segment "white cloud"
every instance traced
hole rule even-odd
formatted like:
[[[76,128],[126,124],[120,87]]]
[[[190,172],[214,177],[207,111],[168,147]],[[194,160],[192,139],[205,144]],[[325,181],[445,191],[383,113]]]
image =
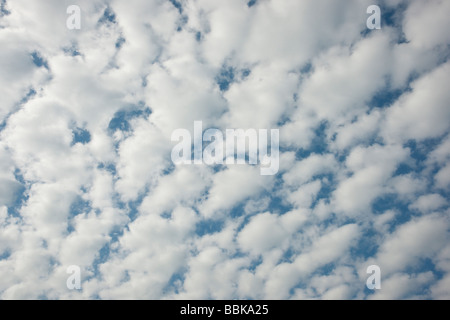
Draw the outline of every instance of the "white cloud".
[[[291,288],[295,286],[300,279],[307,276],[317,268],[344,257],[345,253],[353,243],[359,236],[359,230],[357,225],[352,224],[348,224],[324,234],[304,253],[300,254],[292,263],[283,263],[278,265],[271,273],[265,288],[265,297],[275,299],[284,299],[288,297],[288,293]]]
[[[414,203],[409,206],[410,209],[415,209],[420,211],[424,213],[436,210],[445,206],[448,204],[445,198],[438,194],[428,194],[430,195],[425,195],[418,198]]]
[[[262,253],[273,248],[280,247],[288,234],[281,224],[277,216],[269,213],[263,213],[252,217],[250,221],[239,234],[238,238],[238,242],[243,250],[256,253]]]
[[[251,69],[251,73],[246,80],[240,83],[233,84],[229,90],[223,95],[227,100],[229,108],[229,114],[225,115],[227,127],[246,128],[254,128],[258,129],[267,128],[276,128],[277,123],[283,115],[293,108],[294,104],[293,96],[297,89],[298,81],[298,77],[294,74],[288,74],[275,66],[259,65]]]
[[[330,154],[324,155],[319,155],[313,154],[307,158],[297,162],[292,168],[283,175],[283,179],[287,185],[292,186],[300,185],[311,180],[315,176],[324,174],[333,173],[337,170],[338,166],[337,162],[334,157]]]
[[[450,295],[450,291],[449,287],[450,279],[448,272],[450,269],[450,246],[446,245],[448,246],[444,247],[438,255],[436,263],[436,267],[440,270],[447,273],[431,287],[431,292],[433,299],[449,300]]]
[[[261,176],[258,168],[245,165],[231,165],[226,169],[215,174],[213,180],[213,184],[208,194],[207,198],[202,204],[200,208],[201,211],[204,216],[210,218],[222,218],[224,210],[230,210],[236,205],[250,197],[255,196],[266,189],[270,189],[273,182],[272,176]]]
[[[390,179],[388,183],[395,193],[400,197],[404,197],[410,200],[414,198],[416,194],[422,192],[426,189],[427,185],[426,186],[427,181],[422,177],[415,176],[414,174],[407,174],[403,175],[400,175]]]
[[[349,267],[344,266],[338,268],[334,270],[332,274],[323,276],[322,275],[313,277],[310,282],[310,287],[316,292],[318,297],[325,300],[340,300],[351,299],[355,291],[354,284],[356,280],[356,275],[353,269]]]
[[[322,186],[321,180],[315,180],[315,181],[305,184],[296,190],[292,192],[288,192],[286,195],[286,200],[292,204],[296,207],[305,208],[309,208],[315,199]]]
[[[373,111],[373,112],[359,116],[357,121],[353,123],[342,126],[336,129],[336,134],[335,146],[339,149],[345,149],[354,145],[358,143],[364,143],[372,138],[378,128],[379,122],[381,117],[381,113],[377,110]]]
[[[334,203],[338,211],[350,216],[370,213],[370,206],[377,197],[383,194],[386,182],[395,170],[399,163],[407,158],[408,151],[398,146],[381,146],[375,145],[367,148],[357,147],[352,150],[346,161],[346,166],[354,173],[349,177],[342,180],[333,195]]]
[[[180,204],[193,207],[199,204],[204,197],[205,189],[211,185],[211,172],[209,172],[205,166],[197,166],[193,168],[189,168],[188,166],[178,166],[171,174],[163,176],[160,180],[158,184],[154,189],[143,201],[141,207],[142,212],[153,214],[161,214],[166,211],[170,211]]]
[[[448,221],[442,216],[435,214],[418,218],[399,226],[395,232],[387,237],[385,241],[381,244],[376,257],[372,259],[368,263],[379,265],[382,271],[383,277],[388,277],[390,274],[401,271],[408,267],[412,267],[422,258],[431,258],[448,242]]]
[[[450,112],[446,102],[449,100],[449,93],[445,85],[449,80],[450,63],[446,63],[438,67],[430,73],[415,81],[411,86],[412,92],[406,93],[387,111],[385,123],[383,125],[382,136],[388,141],[397,141],[402,142],[411,139],[416,139],[420,140],[439,137],[448,130],[448,124],[450,120]]]
[[[438,147],[435,148],[428,156],[427,162],[432,163],[445,164],[450,158],[450,136],[447,136]]]
[[[376,291],[376,293],[370,296],[369,295],[370,299],[391,300],[408,298],[417,300],[418,299],[424,299],[424,295],[411,295],[410,292],[420,292],[423,287],[433,282],[434,278],[432,272],[425,272],[413,276],[401,273],[397,273],[393,275],[387,279],[383,280],[382,287],[381,289]]]
[[[382,21],[382,30],[366,31],[367,8],[372,1],[258,1],[252,6],[241,0],[218,2],[203,0],[172,1],[118,0],[78,1],[83,19],[80,31],[66,28],[68,0],[39,2],[6,1],[10,14],[0,16],[0,87],[0,298],[5,299],[161,299],[234,299],[291,298],[304,299],[425,298],[446,299],[449,295],[448,188],[450,184],[448,64],[448,2],[442,0],[416,1],[390,1],[381,5],[394,11],[395,26]],[[205,165],[173,165],[170,159],[172,131],[180,127],[191,131],[196,119],[206,128],[280,129],[280,170],[276,176],[261,176],[258,166],[231,165],[218,168]],[[381,265],[383,290],[367,296],[364,290],[367,263]],[[81,265],[83,291],[67,290],[67,265]]]

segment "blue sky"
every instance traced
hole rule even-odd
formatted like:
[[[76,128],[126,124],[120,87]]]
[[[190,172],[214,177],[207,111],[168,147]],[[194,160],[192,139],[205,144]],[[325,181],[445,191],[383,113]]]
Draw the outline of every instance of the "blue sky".
[[[0,299],[450,299],[450,244],[449,240],[450,142],[450,69],[449,2],[440,0],[344,1],[203,0],[157,1],[132,0],[58,1],[1,1],[0,18],[0,214]],[[279,172],[270,176],[261,176],[259,165],[176,165],[171,161],[172,133],[177,129],[193,130],[194,121],[203,121],[203,128],[279,129],[280,136]],[[366,8],[375,4],[382,9],[381,29],[368,30]],[[71,290],[66,286],[67,268],[73,264],[81,268],[81,290]],[[367,266],[378,265],[381,271],[381,290],[366,288]],[[67,29],[67,6],[74,4],[81,8],[81,29]]]

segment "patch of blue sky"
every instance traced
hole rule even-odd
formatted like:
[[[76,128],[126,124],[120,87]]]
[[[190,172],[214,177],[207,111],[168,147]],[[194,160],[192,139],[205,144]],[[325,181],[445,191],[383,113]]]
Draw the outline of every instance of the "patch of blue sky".
[[[229,219],[235,219],[245,215],[245,205],[248,200],[247,200],[237,204],[227,212],[226,213],[226,218]]]
[[[110,232],[110,234],[109,235],[111,239],[110,242],[111,244],[116,242],[120,240],[118,239],[124,235],[124,233],[125,229],[121,227],[117,226]]]
[[[183,267],[178,271],[173,274],[169,280],[166,285],[162,290],[162,292],[164,295],[173,293],[177,294],[181,293],[182,288],[186,277],[186,275],[189,271],[187,267]]]
[[[75,200],[72,203],[69,209],[69,214],[70,218],[68,219],[67,232],[71,233],[75,231],[72,218],[80,214],[89,213],[92,209],[91,204],[90,202],[85,200],[80,196],[76,196]]]
[[[354,258],[360,258],[367,259],[375,256],[379,248],[379,245],[377,240],[379,236],[378,232],[372,227],[366,227],[363,231],[363,235],[359,238],[354,247],[350,248],[350,256]]]
[[[250,0],[249,2],[248,0],[247,6],[250,7],[251,7],[257,4],[258,1],[256,0]]]
[[[408,209],[400,205],[402,201],[399,201],[398,196],[396,193],[388,193],[380,196],[375,199],[372,203],[371,207],[374,214],[382,214],[386,212],[387,210],[398,209]]]
[[[147,87],[148,82],[147,81],[147,76],[143,76],[141,80],[141,83],[142,87]]]
[[[368,100],[368,105],[370,109],[377,108],[383,108],[391,106],[398,98],[406,92],[406,90],[398,89],[392,89],[390,85],[388,83],[384,88],[375,93],[370,100],[369,102]]]
[[[336,265],[334,262],[330,262],[323,265],[322,265],[316,269],[314,271],[311,275],[311,276],[318,275],[330,275],[335,269]]]
[[[437,278],[442,278],[444,274],[442,271],[438,269],[432,259],[428,257],[419,257],[413,264],[407,265],[404,271],[405,273],[409,274],[413,274],[431,271]]]
[[[224,92],[228,90],[230,86],[235,82],[245,80],[251,73],[251,69],[247,68],[238,69],[227,65],[223,65],[215,79],[218,86],[220,90]]]
[[[199,31],[197,31],[195,35],[196,41],[200,42],[202,39],[202,33]]]
[[[16,181],[20,182],[23,186],[25,184],[25,180],[20,170],[21,169],[16,168],[14,172],[14,174]]]
[[[309,74],[313,72],[314,71],[313,64],[310,62],[308,62],[304,64],[300,69],[300,73],[303,75]]]
[[[98,21],[98,24],[107,24],[109,23],[116,24],[116,15],[114,11],[108,6],[104,11],[103,15],[102,16]]]
[[[399,5],[392,7],[387,6],[382,3],[376,3],[380,7],[381,15],[381,28],[387,27],[391,27],[396,30],[398,30],[398,34],[397,43],[402,43],[406,42],[402,29],[402,21],[404,14],[404,12],[408,6],[404,3],[399,3]],[[366,37],[373,32],[377,32],[377,29],[372,30],[364,26],[360,33],[362,37]],[[366,17],[369,18],[369,13]]]
[[[251,272],[257,271],[256,270],[256,268],[264,262],[263,258],[260,254],[258,257],[252,259],[251,263],[248,265],[247,270]]]
[[[396,170],[393,175],[393,177],[403,175],[404,175],[415,172],[414,171],[414,169],[411,164],[407,163],[403,163],[399,164]]]
[[[7,250],[4,251],[0,253],[0,261],[3,260],[7,260],[11,255],[11,251],[7,249]]]
[[[13,198],[10,204],[7,208],[8,210],[8,215],[19,218],[21,217],[20,213],[20,209],[21,209],[23,204],[27,202],[29,195],[26,187],[24,178],[20,170],[16,169],[14,172],[15,179],[18,183],[17,187],[14,193]]]
[[[85,200],[80,196],[76,196],[75,200],[71,204],[69,212],[71,217],[74,217],[80,214],[87,213],[89,213],[92,209],[91,204],[90,202]]]
[[[103,245],[102,247],[97,253],[97,254],[91,266],[89,266],[89,270],[92,271],[92,274],[84,279],[82,280],[84,281],[88,281],[95,278],[97,279],[102,278],[102,274],[100,270],[100,265],[106,262],[110,256],[111,251],[110,246],[111,246],[111,242],[110,241]]]
[[[146,187],[144,192],[143,192],[138,196],[136,200],[130,201],[127,202],[124,207],[130,220],[131,223],[133,221],[140,215],[139,208],[148,192],[148,187]]]
[[[11,252],[12,252],[10,248],[6,247],[5,249],[5,246],[3,251],[0,251],[0,261],[2,260],[6,260],[11,256]]]
[[[334,178],[334,174],[323,174],[312,177],[315,181],[320,179],[321,183],[321,187],[319,191],[315,196],[310,207],[313,208],[321,201],[324,200],[328,200],[331,198],[332,192],[336,189],[337,185],[337,183]]]
[[[443,137],[444,137],[448,134],[447,133],[442,137],[435,138],[431,139],[428,139],[421,141],[411,139],[403,146],[409,148],[411,152],[411,157],[417,161],[419,163],[423,163],[427,158],[430,152],[432,152],[435,148],[439,146],[442,141]]]
[[[407,4],[405,3],[400,2],[397,6],[391,7],[387,6],[383,4],[380,4],[382,23],[381,27],[386,26],[392,27],[396,29],[401,30],[402,24],[402,20],[404,16],[404,13],[407,7]]]
[[[409,209],[410,202],[405,200],[399,199],[398,194],[388,193],[390,194],[385,194],[378,197],[373,201],[371,208],[373,213],[377,215],[382,214],[389,210],[394,211],[395,215],[390,224],[388,229],[391,234],[398,226],[410,221],[414,217],[418,214],[417,213]]]
[[[6,127],[7,121],[7,117],[5,117],[1,123],[0,121],[0,132]]]
[[[429,170],[428,174],[433,175],[437,173],[441,168],[441,166],[435,165],[429,168],[426,162],[429,155],[435,148],[439,146],[445,136],[437,138],[431,139],[427,139],[423,141],[418,141],[412,139],[405,143],[403,147],[410,149],[410,157],[413,159],[412,162],[404,163],[400,164],[394,175],[395,176],[411,173],[409,174],[419,174],[425,170]]]
[[[113,175],[113,177],[116,176],[117,172],[116,167],[113,163],[99,163],[97,167],[99,169],[105,170]]]
[[[82,55],[80,51],[79,52],[78,44],[75,42],[74,42],[70,45],[72,46],[69,46],[62,48],[63,52],[71,56],[80,56]]]
[[[279,262],[280,263],[292,263],[298,255],[300,253],[290,246],[285,252],[284,252]]]
[[[46,293],[42,293],[38,295],[37,300],[41,300],[46,301],[44,300],[49,300],[49,299]]]
[[[221,231],[223,228],[225,224],[223,220],[211,219],[206,219],[199,221],[196,225],[195,233],[197,236],[202,237],[205,235],[209,234],[213,234]]]
[[[109,240],[104,244],[98,252],[92,264],[89,268],[93,273],[91,276],[85,279],[86,281],[93,278],[98,278],[96,279],[103,277],[99,269],[100,265],[108,261],[112,253],[117,252],[117,249],[112,249],[114,243],[116,243],[123,234],[125,230],[124,228],[116,228],[108,234]],[[129,275],[127,271],[125,271],[125,276],[123,281],[127,281],[130,279]]]
[[[120,36],[117,40],[115,44],[116,49],[120,49],[126,41],[126,39],[124,37]]]
[[[1,0],[0,5],[0,17],[2,17],[10,14],[11,13],[7,8],[7,1],[5,0]]]
[[[311,144],[311,149],[310,147],[309,151],[316,154],[322,154],[327,153],[328,149],[327,138],[327,131],[329,126],[328,122],[324,121],[322,121],[319,125],[314,131],[314,137]]]
[[[230,85],[234,82],[235,78],[235,71],[233,67],[227,66],[223,66],[216,78],[216,83],[218,84],[221,91],[226,91],[228,90]]]
[[[287,113],[283,113],[279,119],[276,124],[276,127],[280,128],[281,127],[282,127],[291,121],[291,115]],[[294,104],[297,102],[298,96],[296,93],[292,95],[292,103]]]
[[[309,148],[306,149],[304,148],[295,149],[296,155],[296,160],[304,159],[308,157],[313,154],[317,154],[321,155],[325,154],[329,152],[328,148],[327,137],[328,124],[326,121],[322,121],[314,130],[314,138],[313,138]],[[288,147],[286,150],[287,151],[291,150]],[[282,151],[281,147],[279,151]]]
[[[251,74],[251,69],[249,68],[242,68],[244,69],[240,70],[241,75],[241,79],[244,80]]]
[[[113,117],[110,121],[107,129],[111,132],[115,132],[116,130],[125,131],[130,131],[131,129],[130,120],[134,118],[141,117],[148,117],[151,113],[151,109],[144,104],[146,103],[141,103],[138,105],[133,105],[125,109],[120,110],[115,113]]]
[[[311,278],[315,276],[327,276],[332,274],[335,269],[336,265],[334,262],[333,262],[321,266],[315,269],[313,273],[308,276],[308,278]],[[301,279],[293,286],[292,286],[289,292],[290,296],[294,296],[297,289],[312,290],[316,292],[315,288],[311,287],[309,283],[303,279]],[[316,293],[316,295],[320,295],[317,292]]]
[[[184,26],[186,25],[189,19],[187,15],[180,15],[180,16],[177,21],[177,32],[181,32],[182,31]]]
[[[174,171],[176,167],[174,163],[172,162],[170,162],[167,167],[164,168],[162,172],[162,175],[169,175]]]
[[[262,213],[267,211],[272,213],[281,215],[290,211],[294,209],[293,205],[289,203],[282,197],[275,195],[270,191],[265,191],[259,195],[257,199],[263,199],[269,196],[269,202],[266,208],[247,214],[246,213],[245,207],[250,199],[248,199],[237,205],[230,210],[226,216],[226,218],[230,219],[235,219],[243,216],[242,224],[238,227],[236,231],[241,231],[255,215]],[[257,200],[256,198],[252,200]]]
[[[120,196],[118,193],[114,193],[112,196],[112,199],[114,208],[116,208],[122,210],[126,210],[127,214],[129,210],[127,206],[127,203],[121,200]],[[134,211],[133,214],[136,214]]]
[[[96,261],[99,264],[103,263],[107,261],[109,256],[111,252],[110,246],[111,242],[107,242],[99,251],[98,258],[94,261],[94,265],[96,265]]]
[[[77,143],[86,144],[90,142],[91,140],[91,135],[89,131],[85,129],[77,127],[78,128],[73,129],[72,132],[73,137],[72,144],[70,145],[74,145]]]
[[[294,209],[294,206],[290,203],[287,202],[285,198],[280,196],[274,195],[270,195],[270,201],[267,210],[273,213],[279,214],[283,214],[288,212]],[[276,186],[275,189],[277,189]]]
[[[183,12],[183,7],[180,1],[174,0],[169,0],[170,2],[179,12],[181,15]]]
[[[36,94],[36,90],[35,92],[34,88],[30,88],[26,95],[23,97],[19,103],[20,105],[24,104],[34,97]]]
[[[34,64],[38,67],[43,67],[47,69],[49,69],[48,62],[42,56],[39,52],[35,51],[31,53],[32,60]]]

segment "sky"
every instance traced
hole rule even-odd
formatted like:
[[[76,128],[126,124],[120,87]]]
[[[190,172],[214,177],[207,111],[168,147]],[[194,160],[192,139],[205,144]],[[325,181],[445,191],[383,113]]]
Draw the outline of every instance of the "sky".
[[[126,0],[41,0],[0,0],[0,299],[450,299],[450,32],[450,1],[440,0],[282,0]],[[203,129],[279,129],[279,170],[273,175],[261,175],[259,164],[175,164],[172,160],[172,133],[179,128],[194,132],[194,121],[202,121]],[[381,8],[381,29],[367,28],[367,8],[373,4]],[[380,266],[381,289],[369,289],[366,285],[369,265]],[[80,28],[68,28],[69,5],[80,7]],[[79,266],[81,288],[68,288],[69,266]]]

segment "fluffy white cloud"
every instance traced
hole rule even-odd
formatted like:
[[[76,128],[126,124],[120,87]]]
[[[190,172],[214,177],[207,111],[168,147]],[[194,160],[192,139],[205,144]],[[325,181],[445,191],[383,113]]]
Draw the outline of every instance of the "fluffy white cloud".
[[[448,204],[445,198],[438,194],[428,194],[430,195],[425,195],[418,198],[414,203],[409,206],[411,207],[409,208],[418,210],[422,212],[429,212],[443,207],[447,205]]]
[[[37,2],[7,0],[0,16],[0,118],[0,295],[4,299],[126,299],[131,298],[240,299],[358,299],[449,298],[449,249],[448,192],[450,184],[449,91],[449,3],[443,0],[382,2],[383,19],[381,30],[366,30],[368,0],[332,1],[261,0],[257,2],[192,0],[180,1],[113,0],[77,1],[81,9],[81,30],[69,30],[66,26],[68,0]],[[201,120],[204,128],[280,129],[280,166],[276,176],[261,176],[258,165],[174,165],[171,160],[172,131],[181,127],[192,132],[194,121]],[[369,295],[364,288],[367,264],[378,264],[382,272],[382,289]],[[80,265],[83,291],[69,290],[66,286],[68,265]]]
[[[388,70],[388,65],[379,58],[385,55],[390,41],[389,36],[383,33],[379,33],[360,41],[351,49],[347,46],[335,47],[316,58],[313,63],[315,69],[313,74],[307,79],[300,90],[301,105],[317,114],[322,119],[333,119],[333,123],[338,125],[347,117],[355,116],[355,110],[361,110],[367,102],[367,97],[370,97],[384,85],[384,78]],[[341,94],[344,92],[352,92],[352,94]]]
[[[416,139],[420,140],[439,137],[448,130],[448,124],[450,120],[450,112],[447,103],[450,97],[447,89],[445,83],[449,81],[450,68],[450,64],[446,63],[438,67],[430,73],[416,81],[412,85],[412,91],[402,96],[386,113],[386,121],[383,127],[382,135],[388,141],[406,141],[409,139]]]
[[[399,273],[393,275],[387,279],[383,281],[383,285],[381,289],[369,298],[374,299],[386,300],[403,299],[409,298],[410,299],[424,299],[424,296],[419,294],[417,295],[411,295],[410,292],[420,292],[423,287],[433,282],[434,278],[432,272],[426,272],[415,275],[411,275]]]
[[[120,157],[116,167],[120,178],[116,184],[116,189],[122,196],[123,200],[128,200],[135,199],[144,188],[155,184],[162,171],[170,166],[168,155],[170,154],[170,147],[159,130],[151,123],[145,120],[138,120],[134,127],[134,134],[121,143],[118,152]]]
[[[450,246],[447,245],[446,247],[442,249],[437,258],[436,266],[440,270],[445,272],[446,274],[431,287],[432,297],[438,299],[446,300],[450,297],[450,292],[449,288],[450,278],[448,272],[450,269]]]
[[[276,214],[262,213],[253,217],[240,233],[237,240],[243,250],[257,253],[261,253],[274,248],[281,247],[283,242],[289,234],[284,228]]]
[[[265,287],[265,295],[267,298],[286,299],[289,295],[289,290],[296,285],[298,281],[307,276],[317,268],[344,257],[345,253],[353,243],[359,236],[358,226],[353,224],[349,224],[328,232],[316,239],[315,243],[301,254],[291,263],[281,263],[272,271]]]
[[[338,169],[338,164],[333,155],[330,154],[326,155],[319,155],[313,154],[307,158],[297,162],[290,170],[283,175],[283,179],[287,185],[292,186],[300,185],[311,180],[315,176],[325,174],[333,173]]]
[[[241,202],[253,196],[256,196],[263,191],[272,187],[273,180],[273,176],[261,176],[258,168],[245,165],[234,165],[223,171],[218,172],[214,175],[213,184],[210,189],[206,198],[200,208],[203,215],[209,218],[215,218],[222,217],[224,210],[229,210]],[[219,215],[218,217],[214,215]]]
[[[447,1],[439,0],[426,3],[419,1],[413,1],[410,6],[406,9],[403,29],[407,38],[411,41],[414,46],[423,47],[430,49],[441,45],[450,41],[450,37],[444,30],[450,26],[446,13],[448,13],[450,9],[449,3]]]
[[[435,176],[436,186],[443,189],[448,189],[450,185],[450,166],[448,163],[446,166],[442,168],[437,172]]]
[[[448,241],[448,221],[443,215],[433,214],[414,219],[402,225],[381,244],[377,256],[371,260],[372,264],[379,265],[383,273],[383,277],[387,277],[391,274],[403,270],[408,267],[413,268],[415,263],[424,258],[433,258],[439,250],[443,248]],[[370,260],[367,265],[370,265]]]
[[[367,148],[360,147],[354,148],[346,160],[346,164],[352,175],[347,178],[343,178],[333,194],[333,198],[336,210],[350,216],[370,213],[370,206],[375,199],[384,193],[385,183],[395,170],[400,162],[406,159],[408,155],[408,151],[398,146],[379,146],[375,145]]]

